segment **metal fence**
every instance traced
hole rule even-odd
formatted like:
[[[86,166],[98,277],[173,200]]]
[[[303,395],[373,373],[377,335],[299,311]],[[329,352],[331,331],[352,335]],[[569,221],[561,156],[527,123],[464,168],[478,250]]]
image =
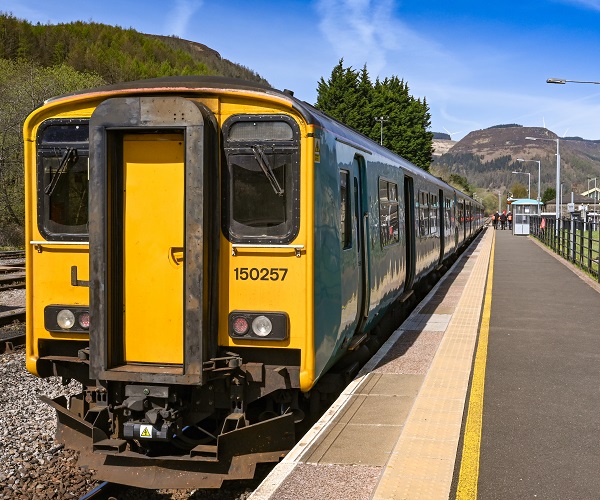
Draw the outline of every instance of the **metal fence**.
[[[600,222],[586,222],[564,218],[560,219],[550,218],[535,215],[530,217],[530,234],[548,246],[556,253],[596,278],[600,282],[599,264],[600,254]]]

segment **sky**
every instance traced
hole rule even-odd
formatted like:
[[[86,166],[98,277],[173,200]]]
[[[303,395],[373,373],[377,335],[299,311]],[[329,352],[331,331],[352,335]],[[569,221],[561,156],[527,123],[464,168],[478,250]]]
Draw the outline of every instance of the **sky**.
[[[431,131],[449,133],[455,141],[472,131],[502,124],[545,127],[561,136],[600,140],[600,85],[573,83],[555,85],[546,83],[547,77],[590,82],[600,81],[600,0],[505,0],[501,1],[445,0],[122,0],[0,0],[0,11],[32,23],[51,24],[90,21],[133,29],[145,33],[175,36],[207,45],[229,60],[254,70],[276,88],[293,90],[296,97],[315,104],[319,79],[328,80],[334,68],[342,58],[344,66],[360,70],[366,65],[371,80],[395,76],[404,80],[415,98],[426,99],[431,115]]]

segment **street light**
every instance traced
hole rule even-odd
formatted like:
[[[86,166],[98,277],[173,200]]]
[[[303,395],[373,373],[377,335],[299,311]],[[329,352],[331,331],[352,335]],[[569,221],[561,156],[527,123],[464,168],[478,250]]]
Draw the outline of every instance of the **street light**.
[[[536,141],[536,140],[555,141],[556,143],[556,207],[556,234],[558,238],[558,228],[560,216],[560,206],[561,208],[560,191],[561,186],[560,179],[560,159],[559,138],[554,139],[550,138],[526,137],[526,139]]]
[[[388,116],[379,116],[381,117],[376,117],[375,120],[376,121],[380,122],[380,145],[384,144],[383,143],[383,123],[388,120]]]
[[[600,84],[600,82],[596,81],[585,81],[573,80],[554,78],[548,78],[545,82],[552,84],[580,83],[581,84]],[[556,139],[557,145],[557,190],[559,186],[560,186],[558,176],[560,172],[559,153],[558,138]],[[558,218],[558,211],[557,213],[557,220]],[[545,139],[548,140],[554,140],[552,139]],[[589,190],[589,185],[588,188]]]
[[[530,199],[530,180],[531,174],[528,172],[526,172],[512,171],[513,174],[523,174],[528,175],[528,199]]]
[[[541,201],[541,197],[540,193],[541,187],[541,161],[537,160],[534,160],[517,158],[517,161],[522,162],[537,162],[538,164],[538,183],[537,202]]]
[[[592,81],[585,81],[571,80],[555,78],[548,78],[545,83],[554,84],[561,84],[572,83],[591,84],[600,84],[600,82]]]
[[[595,206],[597,202],[597,195],[598,195],[596,183],[597,178],[593,178],[593,179],[594,183],[594,197],[593,195],[594,201],[594,213],[595,211]],[[590,186],[590,182],[592,179],[592,178],[588,178],[587,180],[588,184],[588,194],[589,196]]]

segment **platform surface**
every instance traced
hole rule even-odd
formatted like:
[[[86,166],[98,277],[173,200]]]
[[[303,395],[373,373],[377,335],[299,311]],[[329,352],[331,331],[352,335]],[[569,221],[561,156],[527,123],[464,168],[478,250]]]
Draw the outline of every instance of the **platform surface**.
[[[531,238],[488,227],[368,364],[326,414],[260,485],[250,499],[427,499],[596,499],[600,498],[600,285]]]

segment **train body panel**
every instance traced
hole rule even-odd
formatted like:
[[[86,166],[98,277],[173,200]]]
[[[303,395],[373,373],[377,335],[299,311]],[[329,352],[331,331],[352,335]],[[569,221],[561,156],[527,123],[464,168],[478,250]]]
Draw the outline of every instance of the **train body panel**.
[[[27,368],[36,375],[76,378],[84,389],[69,400],[47,400],[57,411],[60,436],[107,480],[121,467],[152,471],[158,487],[218,486],[222,480],[252,476],[256,462],[278,460],[294,442],[295,427],[357,369],[353,356],[379,345],[382,321],[402,306],[402,298],[447,258],[451,257],[479,229],[468,198],[392,153],[287,94],[252,84],[216,78],[149,79],[53,99],[31,114],[25,124],[27,273]],[[118,481],[146,487],[140,475]]]

